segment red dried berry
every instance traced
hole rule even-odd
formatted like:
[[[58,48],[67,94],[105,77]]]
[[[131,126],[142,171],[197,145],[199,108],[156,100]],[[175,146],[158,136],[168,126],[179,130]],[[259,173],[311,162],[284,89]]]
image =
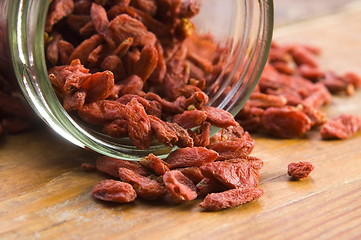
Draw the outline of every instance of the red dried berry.
[[[250,139],[235,138],[231,140],[226,140],[213,143],[207,146],[207,148],[216,151],[219,155],[217,159],[219,161],[236,158],[246,156],[250,154],[254,148],[254,140]]]
[[[114,158],[105,156],[103,156],[96,159],[96,168],[100,171],[105,173],[115,178],[119,177],[118,169],[121,168],[126,168],[131,170],[141,175],[145,176],[148,174],[146,170],[137,162],[133,161],[128,161]]]
[[[180,114],[173,116],[172,121],[176,123],[182,127],[186,129],[192,128],[201,125],[207,118],[207,114],[205,111],[197,110],[193,110],[191,111],[185,111],[181,114]]]
[[[235,207],[246,203],[253,200],[257,199],[263,195],[263,190],[256,188],[240,188],[238,189],[233,189],[226,191],[218,193],[212,193],[206,196],[204,200],[200,204],[201,207],[209,211],[215,211],[227,208]]]
[[[207,112],[207,121],[211,123],[213,125],[222,128],[226,128],[230,126],[236,126],[237,124],[232,115],[228,112],[219,108],[212,107],[208,106],[206,106],[201,109]]]
[[[105,99],[109,96],[114,86],[114,76],[112,72],[108,71],[103,71],[105,72],[99,72],[95,73],[90,76],[79,86],[86,91],[86,101],[88,102],[92,102]]]
[[[96,198],[101,200],[106,201],[121,203],[131,202],[134,201],[137,196],[135,191],[131,185],[127,183],[122,182],[110,179],[107,179],[102,181],[92,188],[92,195]]]
[[[178,139],[177,135],[165,122],[158,118],[154,116],[148,115],[149,118],[152,131],[156,138],[163,143],[169,146],[174,146],[174,144],[178,142]]]
[[[214,151],[203,147],[185,147],[187,148],[183,148],[177,149],[170,153],[166,159],[165,160],[168,164],[171,169],[175,168],[184,167],[191,167],[193,166],[198,167],[205,163],[210,162],[212,162],[216,160],[218,156],[217,152]]]
[[[108,100],[101,100],[88,104],[86,104],[78,110],[78,114],[80,118],[84,120],[85,122],[96,125],[103,125],[111,122],[117,119],[124,119],[126,116],[126,106],[123,104],[114,101]]]
[[[171,199],[174,203],[179,203],[185,201],[189,201],[194,199],[198,197],[197,196],[196,188],[192,181],[183,175],[180,171],[176,170],[171,170],[173,171],[169,171],[163,175],[163,180],[166,187],[168,191],[168,193]]]
[[[229,188],[236,188],[253,187],[257,187],[260,177],[259,171],[252,167],[251,164],[245,161],[238,160],[238,161],[223,162],[221,161],[203,164],[200,168],[202,175],[206,177],[206,178],[215,179],[223,184]]]
[[[314,169],[314,165],[312,163],[308,162],[299,162],[297,163],[290,163],[288,166],[288,175],[296,179],[303,179],[307,177]]]
[[[158,157],[151,153],[146,157],[142,158],[139,162],[144,168],[148,169],[157,175],[163,175],[170,170],[167,163]]]
[[[144,108],[136,99],[132,99],[126,106],[126,112],[125,116],[128,122],[128,134],[130,139],[135,146],[140,149],[145,149],[150,147],[151,141],[151,127],[149,118]]]
[[[324,124],[322,126],[320,132],[322,139],[346,139],[351,137],[357,132],[361,130],[361,119],[359,116],[347,114],[343,114],[339,116],[332,119],[331,119]]]
[[[284,107],[282,108],[270,108],[266,109],[263,115],[262,122],[263,127],[268,130],[268,132],[274,136],[282,138],[294,138],[299,137],[306,133],[311,127],[311,121],[309,117],[304,113],[296,108],[288,107]]]
[[[166,191],[164,187],[159,183],[158,182],[147,177],[141,175],[127,168],[119,168],[118,170],[119,176],[121,181],[126,182],[132,185],[138,196],[148,200],[152,200],[157,199],[165,195]]]

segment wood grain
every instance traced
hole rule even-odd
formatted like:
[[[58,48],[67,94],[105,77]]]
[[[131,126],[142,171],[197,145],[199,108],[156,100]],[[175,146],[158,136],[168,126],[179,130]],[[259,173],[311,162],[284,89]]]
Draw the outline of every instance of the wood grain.
[[[180,239],[361,239],[361,133],[346,141],[322,141],[316,129],[302,139],[280,140],[255,135],[256,147],[252,155],[259,157],[265,162],[259,187],[265,191],[264,196],[258,200],[239,207],[215,213],[202,211],[198,205],[199,200],[175,206],[160,202],[146,202],[138,200],[133,203],[121,205],[115,204],[104,204],[93,199],[90,192],[93,185],[105,177],[97,172],[89,173],[84,171],[79,167],[82,162],[93,162],[96,155],[73,146],[44,129],[38,129],[31,132],[1,139],[0,144],[0,239]],[[320,61],[324,67],[334,69],[341,73],[347,70],[352,70],[361,74],[361,8],[355,8],[341,13],[275,29],[275,38],[281,43],[298,42],[318,45],[325,49]],[[361,91],[351,97],[337,96],[325,110],[330,117],[344,112],[361,115]],[[291,181],[286,173],[288,163],[303,160],[313,162],[316,167],[308,179],[301,181]]]

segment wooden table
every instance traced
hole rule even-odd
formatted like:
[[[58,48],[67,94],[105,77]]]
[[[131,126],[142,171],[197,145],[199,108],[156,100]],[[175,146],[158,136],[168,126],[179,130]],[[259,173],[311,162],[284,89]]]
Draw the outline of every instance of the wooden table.
[[[262,198],[239,207],[218,212],[205,212],[198,206],[199,200],[175,206],[159,203],[151,203],[138,200],[133,203],[121,205],[100,203],[91,197],[91,187],[105,177],[98,173],[87,173],[80,168],[81,162],[94,162],[94,154],[73,146],[42,128],[27,133],[0,139],[0,239],[172,239],[361,239],[361,133],[346,141],[322,141],[316,129],[301,139],[283,140],[254,136],[256,140],[256,147],[252,155],[259,157],[265,161],[261,174],[260,188],[266,192]],[[297,42],[314,44],[323,48],[325,53],[321,56],[322,67],[334,69],[341,73],[350,69],[361,74],[361,4],[354,4],[340,12],[290,24],[280,24],[275,31],[275,39],[279,42]],[[346,112],[361,115],[361,91],[351,97],[337,96],[325,110],[330,117]],[[291,181],[287,175],[287,164],[296,161],[311,161],[317,166],[308,179],[299,182]]]

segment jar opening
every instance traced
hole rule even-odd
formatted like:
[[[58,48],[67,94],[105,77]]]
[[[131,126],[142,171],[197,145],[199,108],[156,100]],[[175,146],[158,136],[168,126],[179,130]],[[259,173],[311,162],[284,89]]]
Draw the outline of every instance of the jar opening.
[[[27,100],[33,108],[46,123],[64,138],[81,147],[90,149],[105,155],[130,160],[137,160],[151,152],[157,155],[166,155],[171,148],[156,144],[145,150],[136,149],[129,141],[123,139],[119,140],[107,136],[86,126],[71,116],[65,111],[54,92],[48,78],[47,67],[45,59],[44,38],[45,19],[49,4],[49,0],[29,0],[27,1],[12,1],[9,6],[10,18],[8,23],[10,44],[13,64],[19,84]],[[219,58],[220,70],[214,77],[214,81],[205,91],[210,98],[209,105],[227,110],[234,115],[239,111],[252,92],[257,83],[267,59],[271,41],[273,22],[273,2],[268,0],[260,1],[247,0],[243,1],[230,1],[226,3],[215,0],[203,1],[200,13],[194,20],[197,30],[202,34],[211,34],[215,41],[225,50]],[[219,128],[212,128],[212,134],[216,132]],[[217,19],[210,22],[209,19]]]

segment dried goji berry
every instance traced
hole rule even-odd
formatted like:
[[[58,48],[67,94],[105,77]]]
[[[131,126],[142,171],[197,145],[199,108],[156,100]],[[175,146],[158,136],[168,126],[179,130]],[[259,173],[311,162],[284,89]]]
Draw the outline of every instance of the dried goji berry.
[[[125,116],[128,122],[128,134],[130,139],[135,146],[140,149],[145,149],[150,147],[151,141],[151,127],[149,118],[144,108],[136,99],[132,99],[126,106],[126,112]]]
[[[135,75],[131,75],[121,81],[120,83],[123,84],[123,87],[121,91],[120,90],[120,95],[131,94],[137,94],[142,90],[144,85],[143,81],[139,76]],[[137,100],[139,99],[138,97]]]
[[[221,184],[218,180],[214,179],[210,179],[205,177],[196,185],[197,191],[199,196],[205,196],[210,193],[220,192],[224,191],[228,189],[225,185]]]
[[[210,162],[212,162],[216,160],[218,156],[218,153],[212,150],[202,147],[188,147],[184,148],[180,148],[175,150],[169,154],[165,160],[169,165],[171,169],[175,168],[184,167],[189,167],[193,166],[198,167],[205,163]]]
[[[236,126],[231,126],[227,128],[223,128],[221,129],[214,135],[210,138],[210,143],[214,143],[216,142],[228,140],[232,140],[238,138],[248,139],[250,140],[251,138],[248,132],[245,132],[242,126],[241,126],[238,122]]]
[[[59,57],[59,41],[61,40],[61,36],[60,34],[55,32],[55,33],[52,34],[51,39],[46,49],[47,58],[50,62],[51,64],[55,65],[58,63]]]
[[[190,135],[193,139],[194,143],[194,146],[200,146],[205,147],[209,145],[210,143],[210,137],[209,139],[210,131],[210,123],[206,122],[204,122],[201,126],[194,131],[189,130]]]
[[[301,111],[295,108],[290,107],[276,108],[271,107],[265,110],[262,120],[263,127],[268,130],[268,132],[274,136],[282,138],[292,138],[299,137],[306,133],[311,127],[311,121],[307,115]]]
[[[137,162],[133,161],[128,161],[104,156],[97,158],[96,163],[96,168],[100,171],[105,173],[113,177],[118,178],[119,176],[118,169],[121,168],[126,168],[130,169],[139,174],[144,176],[148,174],[146,170]]]
[[[241,156],[243,157],[239,158],[225,160],[225,162],[233,163],[237,163],[242,162],[249,165],[251,167],[256,170],[260,170],[263,166],[263,164],[264,164],[262,160],[256,157],[252,156]]]
[[[101,125],[109,123],[117,119],[124,119],[126,115],[126,106],[123,104],[119,103],[115,101],[107,100],[100,100],[95,102],[87,104],[86,104],[78,110],[78,114],[80,118],[84,120],[85,122],[96,125]]]
[[[294,61],[299,65],[305,64],[310,66],[313,67],[318,67],[318,63],[316,59],[316,57],[314,53],[309,50],[311,49],[304,47],[306,46],[299,45],[295,45],[290,48],[290,52]]]
[[[337,93],[341,92],[345,93],[349,95],[353,95],[354,93],[354,85],[345,81],[344,81],[332,71],[327,71],[326,73],[325,71],[324,77],[319,81],[332,93]]]
[[[158,95],[154,93],[150,92],[148,92],[145,97],[147,99],[156,101],[160,103],[162,107],[162,110],[166,113],[173,113],[171,114],[178,113],[182,113],[184,109],[175,102],[174,102],[166,101],[168,100],[162,98]]]
[[[219,108],[212,107],[208,106],[206,106],[201,109],[207,112],[207,121],[211,123],[213,125],[222,128],[226,128],[230,126],[236,126],[237,124],[232,115],[228,112]]]
[[[160,103],[156,101],[148,100],[138,95],[130,94],[126,94],[115,100],[118,102],[124,104],[126,104],[132,100],[133,98],[137,100],[145,109],[147,114],[155,116],[159,118],[161,117],[162,109],[162,107]]]
[[[357,88],[361,87],[361,76],[360,76],[357,74],[353,72],[346,72],[341,78],[341,80],[345,82],[350,83],[356,88]]]
[[[126,137],[128,133],[128,124],[126,120],[124,119],[115,119],[115,120],[109,123],[104,125],[102,129],[102,132],[110,136],[115,138],[119,138]]]
[[[199,168],[200,167],[187,167],[185,168],[180,168],[176,170],[178,170],[184,175],[192,181],[195,185],[197,184],[204,179],[204,177],[201,172]]]
[[[206,147],[215,151],[219,154],[217,160],[223,160],[241,157],[244,156],[249,155],[252,151],[254,147],[254,140],[250,139],[235,138],[231,140],[226,140],[218,142],[212,143]]]
[[[275,61],[277,62],[273,62],[272,64],[277,71],[284,74],[291,75],[295,73],[295,68],[294,68],[287,62],[279,61]]]
[[[113,54],[117,55],[120,59],[121,58],[129,51],[129,49],[131,46],[134,40],[132,37],[130,37],[121,42],[118,46],[113,52]]]
[[[162,84],[164,78],[166,73],[166,63],[164,57],[164,51],[162,45],[157,41],[155,45],[158,55],[158,60],[156,68],[154,70],[148,80],[151,84]]]
[[[74,92],[79,89],[82,82],[90,76],[89,70],[84,67],[78,59],[72,61],[70,65],[58,66],[52,68],[48,71],[49,75],[49,79],[55,90],[62,94],[66,93],[70,94]]]
[[[255,92],[253,93],[252,93],[249,100],[248,101],[252,108],[253,107],[263,108],[274,107],[280,107],[278,108],[285,106],[287,102],[287,100],[285,97],[281,96],[271,95]]]
[[[102,6],[98,4],[92,3],[90,11],[90,16],[91,14],[92,21],[96,30],[107,42],[110,47],[113,48],[115,47],[115,44],[110,35],[109,26],[109,22],[106,11]]]
[[[76,59],[80,59],[80,62],[83,64],[87,64],[89,54],[99,45],[103,42],[103,41],[102,37],[98,34],[96,34],[94,35],[88,39],[85,40],[75,48],[72,54],[70,55],[69,60],[71,61]]]
[[[207,104],[209,100],[208,96],[197,87],[193,86],[192,87],[192,88],[194,87],[196,91],[189,96],[185,101],[185,107],[189,110],[190,106],[194,106],[197,109],[201,109]],[[184,88],[179,90],[183,93],[181,94],[185,94],[187,92],[183,91],[187,89],[187,86],[184,86]],[[190,86],[192,86],[191,85],[187,85]]]
[[[127,183],[114,180],[110,179],[107,179],[102,181],[95,186],[93,187],[92,192],[93,196],[98,199],[105,201],[108,201],[122,203],[130,202],[134,201],[137,196],[135,191],[131,185]]]
[[[172,170],[167,172],[163,175],[163,180],[166,187],[169,195],[171,199],[174,203],[179,203],[185,201],[189,201],[194,199],[198,197],[197,196],[196,188],[192,181],[183,175],[180,171],[176,170]]]
[[[112,54],[114,55],[109,55],[104,58],[101,62],[100,64],[100,68],[103,70],[108,70],[112,72],[113,72],[115,80],[116,81],[118,81],[120,79],[124,79],[126,76],[126,71],[124,67],[123,61],[116,55]],[[92,52],[93,53],[97,48]],[[88,61],[90,62],[90,58]],[[91,56],[90,54],[89,57]]]
[[[140,165],[148,169],[157,175],[163,175],[168,171],[170,170],[167,163],[158,157],[151,153],[149,155],[143,158],[139,161]]]
[[[142,45],[142,46],[149,45],[154,45],[156,41],[155,35],[147,30],[143,23],[134,18],[130,17],[130,16],[125,14],[121,14],[116,17],[111,21],[109,26],[110,28],[110,33],[116,44],[123,42],[126,38],[133,37],[133,46],[137,46]]]
[[[224,162],[220,161],[203,164],[200,168],[203,175],[208,178],[217,180],[226,186],[230,188],[257,187],[260,176],[259,171],[252,167],[251,164],[246,161],[237,160],[239,161]]]
[[[171,128],[175,133],[178,139],[178,140],[175,144],[176,146],[184,148],[185,147],[192,147],[194,146],[194,142],[193,140],[185,129],[181,127],[176,123],[172,123],[166,122],[167,126]]]
[[[253,200],[257,199],[263,195],[263,190],[256,188],[240,188],[238,189],[233,189],[218,193],[212,193],[206,196],[204,200],[200,204],[201,207],[209,211],[215,211],[220,210],[225,208],[229,208],[241,205]]]
[[[63,65],[69,64],[70,61],[69,61],[71,53],[74,51],[74,46],[69,42],[62,40],[60,40],[58,44],[59,49],[61,49],[61,51],[59,51],[60,63]]]
[[[150,76],[154,70],[157,66],[158,62],[158,53],[156,48],[152,45],[147,45],[145,46],[144,46],[141,52],[139,60],[137,62],[134,67],[134,73],[140,77],[143,81],[146,81]]]
[[[324,72],[318,68],[316,68],[306,64],[303,64],[298,67],[298,69],[299,73],[305,78],[310,79],[314,81],[318,81],[322,76],[323,78]]]
[[[105,72],[98,72],[93,74],[86,79],[81,83],[80,87],[86,91],[86,101],[90,102],[94,102],[94,101],[106,99],[110,94],[114,85],[114,76],[112,72],[108,71],[103,71]]]
[[[82,163],[81,166],[81,168],[88,172],[91,172],[97,170],[96,166],[92,164],[86,163]]]
[[[324,85],[320,83],[316,83],[312,88],[312,92],[302,101],[302,105],[306,105],[305,106],[314,108],[318,109],[324,105],[329,104],[331,100],[331,95],[327,89]]]
[[[165,195],[166,191],[164,187],[159,183],[158,182],[147,177],[145,177],[129,169],[125,168],[119,168],[118,171],[121,181],[126,182],[132,185],[138,196],[148,200],[152,200],[157,199]]]
[[[173,146],[178,142],[178,138],[177,135],[165,122],[158,118],[154,116],[148,115],[149,118],[152,131],[156,138],[163,143],[169,146]]]
[[[198,110],[193,110],[191,111],[185,111],[181,114],[174,115],[172,119],[172,121],[176,123],[182,127],[186,129],[192,128],[201,125],[207,118],[207,113],[206,111]]]
[[[70,15],[74,8],[74,1],[72,0],[56,0],[52,1],[48,11],[48,15],[47,16],[45,25],[45,29],[47,32],[51,32],[53,25],[59,21],[66,16]]]
[[[339,116],[332,119],[331,119],[324,124],[323,124],[321,128],[320,133],[323,139],[346,139],[351,137],[357,132],[361,130],[361,119],[359,116],[348,114],[343,114]]]
[[[288,175],[296,179],[303,179],[307,177],[314,169],[314,165],[312,163],[308,162],[299,162],[297,163],[290,163],[288,166]]]
[[[85,102],[86,96],[86,92],[81,90],[73,93],[74,94],[67,95],[64,97],[63,106],[65,110],[69,112],[72,111],[82,108]]]

